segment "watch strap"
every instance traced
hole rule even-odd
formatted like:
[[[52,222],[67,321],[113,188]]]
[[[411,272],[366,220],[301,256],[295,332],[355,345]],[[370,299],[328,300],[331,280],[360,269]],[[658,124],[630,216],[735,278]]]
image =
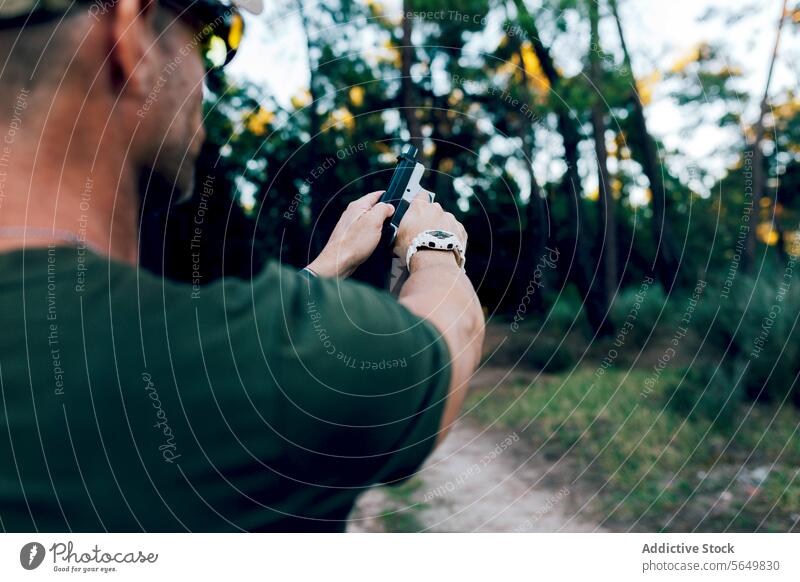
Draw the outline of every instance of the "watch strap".
[[[449,231],[435,230],[428,230],[420,233],[415,236],[408,248],[405,259],[406,266],[410,265],[411,259],[415,253],[422,249],[451,252],[455,255],[458,266],[463,272],[465,265],[465,246],[458,238],[455,234]]]

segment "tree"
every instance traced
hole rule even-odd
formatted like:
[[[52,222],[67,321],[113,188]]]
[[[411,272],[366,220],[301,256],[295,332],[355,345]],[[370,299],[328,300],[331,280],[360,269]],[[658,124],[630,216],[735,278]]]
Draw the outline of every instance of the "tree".
[[[753,141],[751,145],[752,155],[753,205],[755,209],[759,209],[766,186],[765,162],[762,144],[765,136],[765,117],[769,108],[769,93],[775,63],[777,59],[783,25],[789,13],[787,9],[788,0],[783,0],[780,17],[778,21],[774,45],[771,55],[763,96],[759,105],[759,113],[755,124]],[[752,272],[755,261],[755,229],[751,228],[748,232],[743,260],[743,265],[746,272]]]
[[[649,181],[652,194],[652,207],[653,211],[652,230],[656,246],[654,261],[655,271],[659,280],[666,290],[670,290],[678,277],[679,257],[668,214],[669,208],[669,198],[663,174],[664,170],[661,164],[658,145],[648,129],[642,101],[636,86],[631,57],[625,38],[616,0],[608,0],[615,21],[623,54],[625,67],[631,81],[630,101],[632,108],[633,123],[642,146],[638,158],[644,173]]]
[[[552,105],[557,117],[557,129],[562,138],[566,171],[561,187],[561,195],[569,199],[568,210],[569,214],[567,227],[562,229],[567,248],[562,251],[566,256],[574,255],[574,262],[572,271],[573,279],[584,302],[587,318],[595,332],[601,335],[611,333],[611,325],[607,317],[607,307],[601,290],[592,285],[598,269],[592,270],[588,252],[589,245],[581,243],[579,239],[581,234],[580,221],[581,216],[586,214],[583,206],[582,181],[578,171],[579,149],[581,138],[579,123],[572,115],[568,104],[562,99],[555,100]],[[557,69],[549,48],[544,45],[534,19],[523,0],[513,0],[517,12],[519,25],[531,43],[542,70],[552,89],[553,94],[560,97],[565,90],[565,83]]]
[[[417,116],[417,109],[420,105],[416,95],[414,84],[411,75],[411,69],[414,61],[415,53],[412,36],[413,30],[413,23],[412,0],[403,0],[402,29],[401,64],[401,88],[402,104],[401,113],[405,121],[407,129],[410,135],[410,142],[422,151],[422,136],[421,125]]]
[[[605,114],[601,60],[601,51],[599,32],[599,17],[598,0],[588,0],[590,27],[590,45],[589,49],[590,69],[589,78],[594,92],[591,105],[591,116],[597,167],[599,199],[602,228],[600,244],[603,267],[603,281],[606,304],[611,305],[618,285],[617,260],[617,243],[615,202],[611,192],[607,161],[608,157],[605,139]]]

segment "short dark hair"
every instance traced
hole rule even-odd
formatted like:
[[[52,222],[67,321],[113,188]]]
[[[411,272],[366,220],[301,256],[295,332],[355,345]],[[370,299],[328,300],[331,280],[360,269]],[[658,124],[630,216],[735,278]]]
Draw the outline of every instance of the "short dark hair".
[[[73,56],[77,41],[76,26],[79,15],[89,18],[85,5],[77,5],[62,16],[54,19],[21,27],[0,29],[0,54],[8,55],[4,61],[0,61],[0,87],[9,88],[34,88],[46,84],[49,80],[60,79],[66,67]]]

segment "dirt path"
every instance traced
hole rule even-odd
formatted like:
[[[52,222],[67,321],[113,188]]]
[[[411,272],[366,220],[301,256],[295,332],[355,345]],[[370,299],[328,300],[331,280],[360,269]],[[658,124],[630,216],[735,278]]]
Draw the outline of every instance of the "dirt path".
[[[399,487],[373,489],[362,495],[353,513],[348,531],[358,532],[411,531],[455,532],[572,532],[603,531],[588,514],[583,502],[591,496],[580,483],[573,485],[564,463],[556,464],[539,456],[531,458],[533,447],[518,435],[484,427],[467,417],[456,424],[445,441],[428,460],[421,471],[409,482]],[[505,383],[530,380],[536,375],[522,366],[483,365],[472,379],[471,386],[493,389]],[[505,327],[489,326],[484,347],[485,358],[491,358],[507,338]]]
[[[352,516],[349,531],[518,532],[588,531],[599,530],[596,523],[580,515],[575,515],[575,508],[581,506],[575,490],[553,465],[543,459],[529,459],[528,445],[515,434],[485,429],[468,419],[456,425],[444,443],[427,462],[420,473],[410,482],[398,489],[375,489],[363,494]]]

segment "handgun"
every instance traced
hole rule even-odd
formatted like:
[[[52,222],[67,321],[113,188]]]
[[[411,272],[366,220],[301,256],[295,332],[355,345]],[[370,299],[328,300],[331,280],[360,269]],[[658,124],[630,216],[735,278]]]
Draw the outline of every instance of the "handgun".
[[[421,187],[421,179],[425,171],[425,166],[418,160],[419,152],[415,146],[406,143],[397,159],[397,164],[388,186],[379,201],[392,204],[395,210],[391,218],[384,223],[380,242],[369,259],[362,264],[354,274],[354,278],[379,288],[397,292],[406,274],[399,259],[393,255],[393,247],[400,224],[411,202],[420,194],[426,195],[432,203],[435,195]]]

